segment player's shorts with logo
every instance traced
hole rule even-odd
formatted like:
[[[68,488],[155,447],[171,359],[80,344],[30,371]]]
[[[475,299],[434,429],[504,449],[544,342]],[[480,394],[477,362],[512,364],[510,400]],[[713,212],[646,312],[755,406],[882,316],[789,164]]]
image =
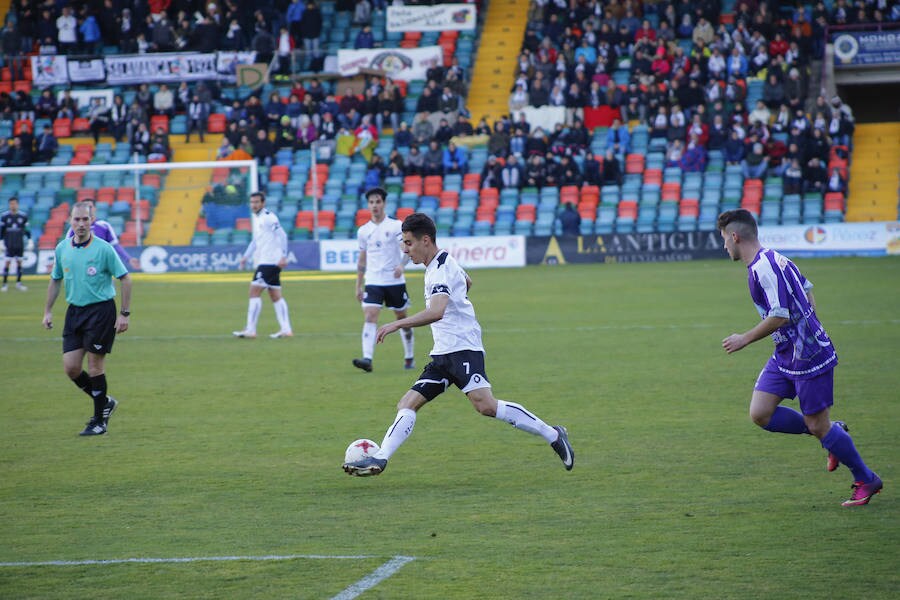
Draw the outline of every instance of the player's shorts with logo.
[[[110,300],[87,305],[82,307],[69,305],[66,314],[63,332],[63,353],[81,349],[97,354],[107,354],[111,352],[116,333],[117,309],[114,300]]]
[[[277,288],[281,287],[280,276],[281,268],[276,265],[260,265],[256,268],[253,279],[252,285],[263,287],[268,287]]]
[[[408,294],[405,283],[391,286],[365,285],[365,296],[363,300],[363,305],[374,306],[381,307],[383,305],[393,310],[398,311],[407,309],[410,304]]]
[[[758,376],[754,389],[775,395],[781,398],[788,399],[798,398],[802,414],[807,415],[815,414],[833,405],[834,367],[829,368],[817,376],[806,379],[794,379],[790,378],[780,371],[774,357],[771,357]]]
[[[411,388],[421,394],[429,401],[446,391],[450,384],[457,385],[465,394],[477,389],[492,387],[485,373],[484,358],[484,353],[480,351],[465,350],[442,355],[431,355],[431,362],[426,365],[418,379]]]

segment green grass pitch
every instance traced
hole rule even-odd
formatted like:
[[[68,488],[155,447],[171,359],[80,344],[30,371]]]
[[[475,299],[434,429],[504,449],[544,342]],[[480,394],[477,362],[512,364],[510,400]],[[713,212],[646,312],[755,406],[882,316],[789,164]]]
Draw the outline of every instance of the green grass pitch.
[[[813,438],[771,434],[752,426],[746,411],[753,382],[773,347],[767,339],[729,357],[719,345],[726,334],[751,328],[758,318],[747,293],[745,268],[724,259],[691,263],[569,266],[473,271],[472,300],[484,328],[488,374],[498,397],[522,403],[550,423],[567,425],[576,454],[575,470],[567,472],[544,441],[477,414],[455,387],[421,412],[414,433],[379,478],[350,478],[339,469],[345,446],[357,437],[381,440],[416,372],[404,372],[398,335],[377,348],[371,375],[354,370],[362,319],[350,277],[287,275],[284,287],[297,336],[275,341],[264,335],[277,329],[271,303],[265,298],[258,340],[233,340],[229,332],[244,327],[248,273],[208,278],[135,276],[132,329],[118,338],[107,368],[110,392],[121,401],[106,437],[86,439],[77,435],[90,414],[90,402],[62,373],[60,340],[65,303],[58,301],[52,333],[40,327],[46,280],[28,278],[29,291],[0,294],[0,411],[0,599],[304,598],[357,597],[354,586],[396,557],[414,558],[357,595],[362,599],[831,598],[895,598],[900,586],[900,353],[900,258],[798,260],[801,269],[815,284],[819,313],[839,351],[834,418],[846,420],[864,458],[885,480],[885,490],[865,508],[841,509],[852,479],[845,467],[827,474],[824,451]],[[423,366],[432,340],[427,328],[416,330],[417,363]],[[408,282],[415,310],[422,309],[420,273]],[[93,564],[84,561],[180,558],[191,562],[120,562]],[[276,560],[194,560],[205,557],[287,557]]]

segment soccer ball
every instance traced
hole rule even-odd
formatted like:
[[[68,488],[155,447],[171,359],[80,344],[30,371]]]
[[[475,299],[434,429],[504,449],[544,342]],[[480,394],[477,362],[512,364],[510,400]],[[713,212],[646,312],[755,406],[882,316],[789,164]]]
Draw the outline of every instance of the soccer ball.
[[[346,450],[344,461],[346,463],[350,463],[359,461],[367,457],[373,456],[381,448],[374,441],[367,439],[358,439],[351,443]]]

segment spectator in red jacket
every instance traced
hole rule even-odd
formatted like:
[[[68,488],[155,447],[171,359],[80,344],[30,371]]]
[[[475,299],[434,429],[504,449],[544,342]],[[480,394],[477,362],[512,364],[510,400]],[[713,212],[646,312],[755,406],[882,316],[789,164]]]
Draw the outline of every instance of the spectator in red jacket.
[[[634,38],[635,44],[645,39],[649,42],[656,42],[656,31],[652,27],[649,20],[644,19],[641,26],[635,33]]]

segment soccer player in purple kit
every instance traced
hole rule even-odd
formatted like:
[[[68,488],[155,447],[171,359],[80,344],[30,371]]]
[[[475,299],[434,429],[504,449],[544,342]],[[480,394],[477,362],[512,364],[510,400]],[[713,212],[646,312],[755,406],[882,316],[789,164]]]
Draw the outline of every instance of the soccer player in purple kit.
[[[750,415],[755,424],[771,432],[815,435],[829,453],[827,467],[830,472],[841,462],[850,469],[854,477],[852,496],[841,504],[846,507],[864,505],[883,488],[882,480],[863,462],[844,423],[830,421],[829,410],[833,403],[833,377],[838,358],[830,339],[817,317],[811,284],[788,258],[760,245],[756,220],[748,210],[738,209],[720,213],[717,223],[726,250],[733,261],[741,261],[747,266],[750,295],[763,321],[744,333],[733,333],[722,341],[723,348],[729,355],[769,335],[775,343],[775,351],[759,375],[751,398]],[[802,413],[781,404],[782,400],[798,397]]]

